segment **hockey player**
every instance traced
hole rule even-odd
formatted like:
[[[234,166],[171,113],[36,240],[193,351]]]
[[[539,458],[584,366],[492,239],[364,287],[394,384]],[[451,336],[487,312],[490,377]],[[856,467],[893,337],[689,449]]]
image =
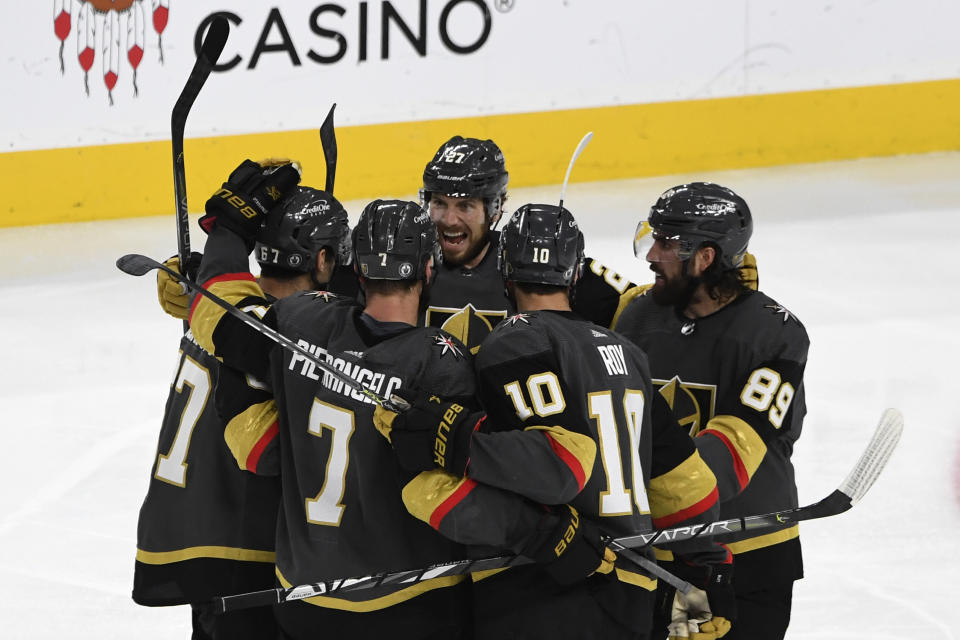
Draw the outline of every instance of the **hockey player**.
[[[378,409],[378,428],[390,438],[399,459],[407,468],[444,469],[420,474],[403,492],[409,511],[450,538],[466,543],[491,545],[528,556],[541,564],[509,568],[474,584],[477,638],[643,638],[649,625],[656,582],[605,547],[600,531],[616,537],[678,524],[709,521],[717,514],[717,483],[687,435],[676,424],[664,399],[652,390],[645,354],[614,332],[597,326],[571,312],[570,295],[583,266],[583,238],[570,212],[552,205],[523,205],[514,214],[500,238],[498,257],[500,275],[520,312],[500,323],[484,342],[475,362],[483,412],[438,398],[419,397],[412,410],[398,416]],[[729,626],[719,610],[711,621],[719,637]],[[704,588],[710,575],[702,571]]]
[[[240,471],[223,441],[224,423],[218,415],[221,398],[244,398],[265,392],[248,386],[247,378],[228,368],[201,349],[188,330],[181,341],[179,361],[163,419],[151,481],[139,517],[133,596],[138,603],[153,606],[193,604],[193,638],[273,638],[277,632],[270,608],[246,610],[215,617],[204,606],[213,596],[272,587],[274,580],[274,546],[280,482]],[[262,272],[259,284],[270,301],[298,291],[324,286],[336,270],[349,261],[349,226],[346,212],[336,199],[322,191],[303,187],[282,202],[282,216],[262,234],[256,253]],[[159,270],[158,291],[161,306],[172,316],[185,320],[188,302],[179,282]],[[355,289],[348,279],[341,279],[349,296]],[[177,258],[166,263],[179,271]]]
[[[441,327],[461,339],[475,353],[480,343],[496,323],[514,312],[515,308],[505,294],[497,269],[495,252],[500,234],[494,229],[501,217],[507,196],[506,188],[509,180],[502,152],[493,141],[455,136],[443,144],[424,169],[421,202],[438,226],[443,258],[422,319],[423,325]],[[575,287],[574,309],[583,316],[603,326],[608,326],[618,305],[620,297],[631,285],[629,281],[592,260]]]
[[[239,465],[255,473],[281,476],[283,500],[277,532],[276,577],[284,586],[393,569],[413,568],[464,557],[462,549],[413,518],[405,510],[399,491],[413,474],[400,469],[387,443],[372,429],[373,402],[299,356],[285,351],[205,299],[195,300],[190,321],[199,343],[229,364],[270,383],[274,399],[251,408],[229,423],[226,438]],[[366,206],[353,232],[353,259],[365,293],[365,307],[324,292],[302,293],[274,303],[262,320],[384,397],[418,379],[451,397],[469,397],[474,391],[472,368],[462,346],[438,330],[415,328],[422,290],[430,279],[439,252],[435,225],[416,203],[377,200]],[[467,582],[458,576],[318,597],[278,606],[274,611],[284,638],[330,637],[457,638],[465,619]],[[207,242],[200,278],[212,290],[232,303],[262,299],[262,293],[245,270],[247,223],[239,212],[221,210]],[[233,174],[227,187],[245,203],[277,184],[273,174],[247,178]],[[216,195],[207,206],[216,211]]]
[[[805,328],[792,312],[763,293],[746,288],[738,272],[754,226],[747,203],[733,191],[715,184],[698,182],[675,187],[663,193],[636,230],[635,255],[648,261],[656,277],[652,290],[627,302],[619,313],[613,327],[647,352],[654,382],[675,399],[674,411],[695,438],[700,454],[716,474],[722,502],[721,517],[727,518],[768,512],[798,506],[791,456],[805,413],[803,375],[809,343]],[[735,557],[736,573],[733,581],[737,598],[737,622],[728,638],[782,638],[789,623],[793,582],[802,577],[801,549],[797,525],[786,525],[776,531],[757,536],[749,533],[732,534],[725,540]]]

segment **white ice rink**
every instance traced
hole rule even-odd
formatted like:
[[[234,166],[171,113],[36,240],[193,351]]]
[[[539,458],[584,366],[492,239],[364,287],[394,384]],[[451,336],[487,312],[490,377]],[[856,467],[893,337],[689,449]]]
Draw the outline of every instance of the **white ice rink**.
[[[864,500],[845,515],[801,524],[807,578],[796,584],[791,640],[955,639],[960,598],[960,487],[960,392],[960,288],[955,263],[960,253],[960,153],[570,185],[566,203],[585,228],[588,252],[641,283],[649,280],[646,265],[632,258],[631,239],[636,222],[664,188],[693,179],[711,179],[741,192],[754,211],[755,231],[751,247],[758,258],[761,288],[802,318],[812,341],[806,373],[808,416],[794,456],[801,504],[819,500],[839,485],[859,455],[885,407],[899,407],[905,416],[905,434],[887,469]],[[0,457],[0,638],[153,639],[189,638],[189,611],[184,608],[148,609],[130,600],[138,510],[147,486],[160,420],[177,353],[180,325],[158,309],[153,274],[137,279],[115,269],[115,258],[131,251],[163,259],[175,251],[173,210],[168,217],[0,230],[0,358],[0,399],[4,424]],[[509,209],[530,200],[556,200],[557,188],[512,191]],[[194,245],[202,245],[204,235],[194,230]],[[346,203],[355,216],[363,203]]]

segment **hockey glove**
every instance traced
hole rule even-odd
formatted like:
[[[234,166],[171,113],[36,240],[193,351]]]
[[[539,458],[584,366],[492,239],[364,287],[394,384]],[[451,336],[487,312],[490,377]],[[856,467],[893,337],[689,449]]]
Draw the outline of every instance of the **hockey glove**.
[[[412,471],[424,471],[441,468],[457,476],[463,476],[469,460],[469,447],[472,434],[486,418],[486,413],[472,410],[459,403],[450,401],[428,394],[423,394],[410,401],[411,406],[409,410],[399,414],[378,407],[375,412],[375,426],[391,443],[402,468]]]
[[[596,572],[607,573],[613,570],[616,559],[615,553],[606,546],[602,534],[595,524],[586,518],[582,518],[574,507],[567,505],[562,505],[551,510],[542,520],[533,541],[522,550],[521,554],[538,562],[547,573],[560,585],[569,585],[588,577]]]
[[[729,564],[713,565],[708,579],[702,588],[693,585],[687,594],[677,591],[674,597],[669,628],[669,640],[687,639],[692,640],[715,640],[722,637],[729,631],[736,616],[736,603],[732,585],[733,566]]]
[[[157,282],[158,298],[161,308],[169,315],[175,318],[183,320],[187,319],[190,301],[189,294],[180,282],[163,270],[157,269]],[[194,280],[203,255],[197,252],[192,252],[189,257],[186,276]],[[179,257],[175,255],[163,264],[177,273],[182,273],[180,269]]]
[[[290,162],[268,163],[263,166],[250,160],[246,160],[230,174],[227,182],[207,200],[205,207],[206,214],[199,219],[199,224],[205,232],[210,233],[216,226],[221,225],[232,230],[252,245],[268,212],[272,209],[299,183],[300,173],[298,165]]]
[[[743,262],[739,269],[740,278],[744,285],[748,288],[755,291],[758,290],[758,274],[756,257],[747,251],[744,255]]]

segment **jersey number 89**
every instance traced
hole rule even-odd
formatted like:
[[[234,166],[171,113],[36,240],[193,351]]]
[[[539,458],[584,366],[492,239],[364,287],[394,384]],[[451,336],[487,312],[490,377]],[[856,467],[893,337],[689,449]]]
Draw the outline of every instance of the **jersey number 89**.
[[[746,406],[761,412],[769,410],[768,419],[775,428],[779,429],[782,425],[785,417],[795,393],[794,387],[788,382],[781,383],[781,376],[775,370],[765,367],[754,370],[740,395],[741,402]]]

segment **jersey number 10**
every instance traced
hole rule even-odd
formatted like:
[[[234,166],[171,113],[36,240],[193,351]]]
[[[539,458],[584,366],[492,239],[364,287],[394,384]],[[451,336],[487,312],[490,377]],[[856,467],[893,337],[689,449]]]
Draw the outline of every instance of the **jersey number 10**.
[[[648,514],[650,510],[639,453],[640,434],[643,422],[644,396],[640,390],[624,390],[622,400],[623,414],[626,424],[624,430],[619,424],[612,391],[601,391],[588,394],[587,403],[591,419],[595,422],[598,446],[606,479],[605,491],[600,492],[598,510],[599,516],[619,516],[632,514],[634,504],[641,514]],[[565,411],[566,405],[557,376],[550,371],[529,376],[525,383],[526,395],[518,380],[511,382],[503,387],[512,402],[517,416],[524,421],[536,414],[541,417],[557,414]],[[631,489],[627,489],[624,476],[623,444],[628,448],[631,471]]]

